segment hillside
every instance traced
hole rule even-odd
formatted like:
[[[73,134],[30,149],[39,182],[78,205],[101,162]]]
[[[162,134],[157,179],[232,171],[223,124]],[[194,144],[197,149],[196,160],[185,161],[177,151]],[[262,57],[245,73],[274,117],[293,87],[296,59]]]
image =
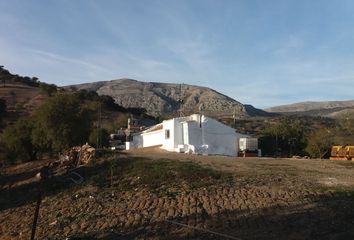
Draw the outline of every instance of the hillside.
[[[289,114],[292,115],[294,114],[299,115],[317,116],[332,117],[337,117],[343,114],[354,112],[354,100],[350,100],[348,101],[332,101],[314,102],[310,101],[297,103],[286,105],[277,106],[265,109],[264,110],[268,112],[275,113]]]
[[[201,108],[203,112],[211,116],[231,116],[234,114],[239,118],[253,116],[271,116],[272,114],[266,112],[248,105],[244,105],[237,101],[210,88],[190,85],[186,84],[159,83],[151,82],[145,82],[129,79],[117,79],[119,80],[106,81],[68,86],[67,88],[74,88],[78,90],[90,90],[95,91],[100,95],[107,95],[113,97],[118,104],[126,108],[145,108],[148,114],[155,116],[166,115],[171,116],[176,115],[181,109],[184,115],[199,112]],[[178,100],[183,99],[183,103],[181,106]]]
[[[35,109],[42,104],[42,103],[47,97],[40,93],[39,85],[41,84],[36,77],[20,76],[19,75],[10,73],[9,71],[0,66],[0,98],[6,101],[7,108],[7,112],[5,118],[6,121],[14,121],[19,117],[31,113]]]
[[[49,98],[57,93],[61,94],[69,91],[65,91],[65,89],[57,87],[56,85],[41,82],[35,77],[22,76],[12,73],[0,65],[0,98],[6,101],[6,112],[3,117],[0,118],[0,131],[8,125],[13,123],[18,119],[30,115]],[[124,126],[126,123],[126,119],[130,114],[139,115],[142,117],[149,119],[155,119],[152,117],[141,113],[145,111],[144,109],[129,109],[116,105],[113,100],[105,96],[83,92],[77,92],[71,91],[69,93],[77,94],[83,105],[88,105],[97,101],[103,102],[102,117],[101,115],[102,126],[108,129],[114,126],[117,128]]]

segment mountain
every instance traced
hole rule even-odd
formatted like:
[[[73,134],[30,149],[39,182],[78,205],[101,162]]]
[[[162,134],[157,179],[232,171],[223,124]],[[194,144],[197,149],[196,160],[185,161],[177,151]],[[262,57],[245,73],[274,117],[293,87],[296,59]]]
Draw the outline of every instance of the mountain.
[[[349,113],[354,113],[354,100],[350,100],[348,101],[332,101],[314,102],[310,101],[278,106],[265,109],[264,110],[271,113],[277,113],[295,115],[293,114],[300,115],[315,116],[334,117],[338,117],[344,114]]]
[[[155,116],[168,115],[177,115],[177,112],[181,110],[185,115],[198,112],[201,110],[206,114],[213,116],[231,116],[234,114],[238,117],[261,116],[271,116],[272,114],[256,108],[250,105],[244,105],[237,101],[210,88],[190,85],[186,84],[158,83],[154,82],[144,82],[131,79],[120,79],[115,80],[81,84],[64,87],[79,90],[95,91],[100,95],[109,95],[120,105],[126,108],[145,108],[148,114]],[[178,103],[180,99],[184,102],[182,104]]]

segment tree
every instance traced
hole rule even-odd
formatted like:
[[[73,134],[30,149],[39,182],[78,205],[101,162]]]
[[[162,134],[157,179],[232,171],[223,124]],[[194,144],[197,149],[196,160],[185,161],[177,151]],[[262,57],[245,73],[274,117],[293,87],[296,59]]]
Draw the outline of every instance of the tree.
[[[119,114],[116,118],[111,124],[108,128],[110,130],[108,131],[114,132],[120,129],[125,129],[127,128],[128,118],[130,118],[130,115],[128,114]]]
[[[0,118],[6,113],[7,103],[6,105],[6,100],[0,98]]]
[[[299,120],[295,119],[286,118],[282,118],[280,121],[267,127],[266,129],[262,131],[259,140],[260,146],[263,152],[267,155],[283,155],[290,156],[294,154],[299,155],[303,154],[304,150],[306,146],[305,132],[306,130],[303,125]]]
[[[110,140],[109,134],[107,130],[103,128],[99,130],[100,129],[94,128],[91,133],[89,137],[89,143],[91,146],[98,147],[97,144],[102,147],[108,147],[109,145],[109,138]]]
[[[40,91],[45,94],[49,96],[51,96],[55,93],[57,92],[57,86],[53,84],[41,83],[40,82],[39,87]]]
[[[23,161],[31,161],[37,159],[37,153],[38,149],[36,149],[32,142],[31,135],[32,137],[33,122],[29,119],[20,119],[12,125],[6,128],[3,133],[1,137],[1,143],[3,146],[5,151],[6,157],[12,164],[16,159],[20,159]]]
[[[0,145],[6,155],[6,159],[10,160],[10,163],[16,160],[26,161],[31,160],[35,160],[39,154],[46,153],[50,153],[61,151],[70,147],[83,144],[87,142],[92,128],[92,113],[85,108],[81,107],[79,100],[73,94],[61,94],[50,98],[37,110],[31,118],[21,119],[14,124],[7,127],[1,136]]]
[[[52,155],[53,151],[52,150],[52,144],[50,140],[49,141],[48,136],[45,130],[38,123],[34,123],[34,126],[32,130],[32,136],[31,134],[32,143],[38,150],[39,154],[49,153],[49,155]],[[41,157],[41,155],[38,156]]]
[[[310,134],[308,138],[308,143],[306,149],[306,151],[311,157],[316,158],[323,158],[328,152],[334,143],[334,135],[333,130],[327,129],[322,128],[315,131]]]
[[[39,108],[35,115],[35,127],[36,129],[40,128],[43,134],[43,138],[38,137],[34,137],[34,144],[47,147],[54,151],[61,151],[70,147],[83,144],[87,142],[92,126],[92,115],[90,111],[81,107],[80,103],[77,97],[71,94],[60,94],[48,99],[48,101]]]
[[[351,113],[347,113],[339,118],[337,121],[337,126],[335,134],[336,136],[336,144],[341,145],[354,145],[354,113],[350,114]]]
[[[124,112],[126,112],[126,109],[123,107],[115,103],[115,100],[110,96],[106,95],[102,95],[98,97],[98,100],[102,105],[105,109],[110,110],[114,110]]]

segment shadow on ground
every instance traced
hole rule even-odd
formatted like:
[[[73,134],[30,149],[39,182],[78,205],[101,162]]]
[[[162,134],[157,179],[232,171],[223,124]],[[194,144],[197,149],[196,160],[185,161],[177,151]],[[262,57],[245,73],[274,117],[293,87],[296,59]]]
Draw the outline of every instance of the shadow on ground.
[[[128,228],[114,228],[98,232],[78,233],[72,235],[67,239],[92,239],[99,240],[122,239],[322,239],[354,239],[354,191],[341,191],[317,195],[310,199],[300,199],[298,203],[287,203],[267,208],[259,208],[255,210],[237,210],[231,211],[225,210],[213,215],[209,215],[205,212],[184,217],[179,217],[168,220],[198,228],[194,229],[164,221],[154,223],[149,217],[145,217],[145,224]],[[0,210],[9,209],[35,202],[37,194],[37,182],[27,184],[0,191]],[[107,175],[112,167],[111,162],[107,161],[90,166],[85,166],[75,170],[86,179],[85,184],[100,183],[103,187],[109,185]],[[68,180],[68,175],[55,176],[46,183],[45,195],[67,194],[72,189],[74,190],[78,186]],[[127,158],[118,161],[114,167],[122,174],[127,171],[136,158]],[[1,180],[6,182],[6,177],[12,178],[17,176],[3,176]],[[202,230],[214,231],[214,234]],[[217,234],[229,235],[229,238]],[[28,172],[30,177],[35,172]],[[159,174],[159,168],[154,173]]]
[[[15,182],[24,181],[34,177],[38,173],[40,168],[37,168],[27,171],[15,174],[4,175],[0,177],[0,211],[11,208],[19,207],[26,204],[35,202],[37,200],[39,183],[38,181],[31,181],[28,183],[22,184],[18,186],[12,186]],[[45,196],[49,196],[58,194],[66,190],[74,189],[82,186],[74,183],[70,178],[75,177],[70,173],[73,171],[67,171],[59,175],[56,175],[45,181],[43,192]],[[93,179],[100,177],[103,178],[102,174],[107,173],[107,169],[109,169],[111,163],[108,161],[102,161],[104,162],[79,167],[74,171],[81,175],[84,179],[83,185],[91,183]],[[124,160],[119,163],[123,165],[128,161]]]

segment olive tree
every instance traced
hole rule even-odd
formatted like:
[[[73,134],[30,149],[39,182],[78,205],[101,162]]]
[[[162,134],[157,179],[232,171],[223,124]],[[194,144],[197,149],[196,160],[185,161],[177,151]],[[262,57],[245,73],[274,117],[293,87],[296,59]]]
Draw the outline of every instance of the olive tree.
[[[61,151],[73,146],[82,144],[88,141],[88,138],[91,131],[92,121],[91,112],[80,105],[80,102],[77,97],[71,94],[59,94],[51,98],[39,108],[35,115],[35,129],[33,139],[35,144],[55,151]]]
[[[25,161],[31,161],[36,159],[38,150],[34,145],[32,141],[32,137],[33,123],[30,119],[20,119],[13,124],[7,127],[1,136],[1,144],[5,152],[5,156],[8,161],[8,163],[12,163],[16,160]]]
[[[311,157],[316,158],[323,158],[328,152],[331,147],[334,143],[334,130],[321,128],[323,129],[314,130],[308,137],[308,143],[306,149],[306,151]]]
[[[6,100],[1,98],[0,99],[0,118],[6,113],[7,103],[6,105]]]

